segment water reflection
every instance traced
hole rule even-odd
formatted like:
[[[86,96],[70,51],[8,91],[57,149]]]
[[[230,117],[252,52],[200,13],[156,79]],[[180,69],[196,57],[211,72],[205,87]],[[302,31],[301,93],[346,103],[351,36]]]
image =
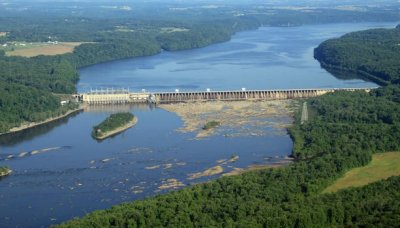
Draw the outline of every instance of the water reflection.
[[[55,128],[59,127],[68,123],[70,119],[71,119],[80,114],[83,111],[78,111],[68,116],[48,123],[40,125],[27,129],[17,132],[4,135],[0,136],[0,145],[3,146],[9,147],[15,145],[24,141],[29,141],[33,139],[38,136],[47,134]]]

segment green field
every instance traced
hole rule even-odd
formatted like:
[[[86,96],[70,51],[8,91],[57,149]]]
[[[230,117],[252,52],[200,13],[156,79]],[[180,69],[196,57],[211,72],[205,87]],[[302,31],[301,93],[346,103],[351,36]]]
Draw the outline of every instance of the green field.
[[[370,183],[385,179],[392,176],[396,176],[400,175],[400,152],[387,152],[373,155],[373,159],[370,164],[366,166],[358,168],[353,169],[345,174],[342,178],[338,179],[335,183],[324,190],[324,193],[328,193],[335,192],[342,189],[350,187],[358,187],[366,185]]]
[[[32,43],[20,42],[9,42],[6,47],[0,46],[0,50],[4,50],[7,56],[14,56],[33,57],[41,55],[59,55],[73,52],[74,48],[82,44],[83,43],[77,42],[66,42],[48,43],[36,42]]]

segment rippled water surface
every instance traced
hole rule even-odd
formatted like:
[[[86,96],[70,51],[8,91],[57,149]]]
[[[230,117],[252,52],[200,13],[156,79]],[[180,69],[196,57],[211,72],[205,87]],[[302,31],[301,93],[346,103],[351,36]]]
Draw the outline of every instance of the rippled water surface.
[[[107,208],[115,204],[142,198],[159,193],[159,187],[168,179],[174,178],[186,185],[214,178],[219,175],[189,181],[188,174],[203,171],[217,164],[217,160],[228,159],[233,155],[239,155],[239,160],[234,163],[223,164],[224,171],[230,171],[235,167],[244,168],[252,164],[256,164],[280,161],[291,152],[292,142],[284,129],[277,129],[266,126],[262,129],[270,134],[260,136],[226,137],[222,135],[211,136],[202,140],[193,140],[195,134],[178,132],[183,123],[176,114],[155,107],[130,105],[132,106],[114,106],[94,107],[61,120],[16,134],[0,137],[0,166],[6,165],[13,169],[13,174],[0,180],[0,227],[38,227],[61,222],[76,216],[81,216],[93,210]],[[312,58],[312,49],[325,39],[338,36],[347,32],[374,27],[393,27],[394,23],[367,23],[363,24],[340,24],[320,25],[289,28],[262,28],[258,30],[239,33],[228,42],[214,45],[200,49],[175,52],[164,52],[155,56],[109,62],[81,69],[81,79],[78,85],[80,92],[90,88],[109,87],[128,87],[134,90],[146,89],[153,91],[159,90],[168,91],[178,88],[182,90],[227,89],[239,89],[243,87],[250,89],[306,88],[321,87],[363,87],[376,85],[360,80],[339,80],[320,68],[318,62]],[[137,125],[121,134],[101,142],[92,139],[90,135],[92,127],[100,122],[110,114],[119,111],[130,111],[140,119]],[[292,121],[288,115],[267,120],[284,124]]]

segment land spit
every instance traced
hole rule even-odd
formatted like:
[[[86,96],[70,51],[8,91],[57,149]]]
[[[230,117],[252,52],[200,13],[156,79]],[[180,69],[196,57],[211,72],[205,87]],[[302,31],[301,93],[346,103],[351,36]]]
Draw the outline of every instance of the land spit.
[[[184,121],[184,126],[177,130],[183,132],[195,132],[197,139],[220,133],[227,137],[244,136],[261,136],[267,134],[266,127],[272,127],[277,129],[281,129],[285,133],[287,128],[291,123],[291,117],[293,113],[293,106],[298,103],[293,100],[273,100],[269,101],[223,101],[203,102],[164,104],[158,106],[168,111],[176,113]],[[202,129],[205,124],[210,121],[216,121],[221,124],[217,127],[206,130]],[[277,118],[283,118],[279,121],[272,121]],[[226,131],[220,131],[219,128],[224,128]]]
[[[2,133],[0,133],[0,136],[25,130],[31,128],[41,125],[45,124],[61,119],[78,112],[84,110],[84,106],[80,106],[79,108],[67,111],[66,113],[58,116],[49,118],[43,121],[37,122],[30,122],[24,123],[17,127],[11,128],[8,132]]]

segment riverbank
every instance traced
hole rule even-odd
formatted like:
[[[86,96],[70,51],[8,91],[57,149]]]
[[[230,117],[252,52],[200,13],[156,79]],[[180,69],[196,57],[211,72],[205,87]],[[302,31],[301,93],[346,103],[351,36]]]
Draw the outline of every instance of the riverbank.
[[[0,133],[0,136],[18,132],[35,127],[41,125],[45,124],[61,119],[69,116],[70,115],[81,111],[84,110],[84,106],[80,105],[79,108],[67,111],[66,113],[56,117],[49,118],[43,121],[37,122],[30,122],[23,124],[18,127],[11,128],[8,132],[4,133]]]
[[[132,127],[136,124],[138,120],[137,117],[134,117],[132,121],[128,122],[126,125],[122,126],[110,131],[105,132],[105,133],[100,136],[92,136],[96,139],[99,140],[103,140],[107,138],[118,134],[121,133],[126,130]]]
[[[341,66],[326,62],[324,60],[320,59],[317,58],[322,68],[331,73],[335,76],[339,77],[338,75],[350,74],[355,75],[360,79],[374,82],[380,86],[385,86],[389,85],[389,83],[381,79],[377,76],[369,72],[357,69],[353,69],[343,66]]]
[[[277,162],[270,164],[257,164],[251,165],[246,168],[234,168],[232,171],[222,174],[222,176],[234,176],[253,171],[263,170],[273,168],[273,169],[286,167],[287,166],[294,162],[294,159],[288,157],[283,160],[279,162]]]

